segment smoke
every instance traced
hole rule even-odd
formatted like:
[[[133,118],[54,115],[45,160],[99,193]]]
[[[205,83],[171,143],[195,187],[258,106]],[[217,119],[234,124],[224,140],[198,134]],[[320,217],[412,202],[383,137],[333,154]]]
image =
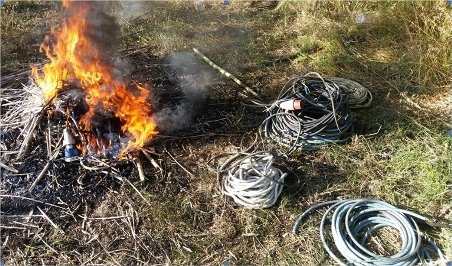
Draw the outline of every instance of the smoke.
[[[120,24],[127,24],[136,19],[153,10],[155,3],[154,1],[149,1],[145,0],[141,1],[140,0],[136,1],[127,1],[121,0],[123,1],[115,1],[115,5],[114,7],[116,15]]]
[[[128,84],[130,81],[132,66],[129,61],[120,58],[116,58],[113,62],[113,66],[110,72],[111,77],[113,77],[115,82],[117,86],[119,86],[123,84]]]
[[[219,76],[213,69],[199,62],[198,58],[195,57],[194,53],[188,52],[180,52],[173,54],[167,58],[169,66],[168,72],[172,73],[171,78],[173,83],[177,84],[181,89],[183,97],[178,105],[167,107],[153,114],[153,116],[161,132],[171,132],[185,129],[192,124],[193,117],[203,110],[206,101],[209,97],[209,87],[218,82]]]
[[[153,116],[160,131],[163,132],[171,132],[176,131],[187,128],[192,124],[191,120],[194,115],[194,107],[187,102],[181,102],[180,104],[173,107],[167,107],[154,114]]]
[[[88,26],[86,27],[87,31],[84,33],[92,43],[95,43],[100,51],[109,50],[116,41],[119,33],[119,26],[114,17],[108,14],[108,2],[100,1],[68,1],[66,3],[70,16],[69,23],[79,22],[70,20],[74,18],[79,19],[79,14],[86,13],[84,20]]]
[[[176,100],[172,101],[170,106],[166,106],[162,109],[155,111],[152,116],[156,123],[160,132],[172,132],[185,129],[191,126],[193,118],[202,111],[209,96],[208,88],[217,83],[220,78],[216,71],[202,61],[191,52],[179,52],[171,55],[166,59],[169,66],[170,80],[181,88],[182,96],[182,100]],[[114,85],[129,84],[131,76],[131,65],[125,59],[114,59],[115,52],[118,48],[117,44],[119,39],[120,27],[115,17],[110,14],[112,9],[114,9],[113,13],[121,20],[127,21],[150,10],[153,4],[136,2],[132,2],[76,1],[71,1],[66,4],[70,6],[69,10],[72,15],[88,10],[85,18],[88,25],[86,33],[90,44],[95,45],[100,54],[86,55],[83,58],[88,61],[100,58],[104,65],[109,67],[111,76],[114,80]],[[116,88],[113,86],[109,87],[101,86],[102,91],[111,93]],[[70,16],[73,18],[78,16]]]
[[[115,17],[108,13],[111,8],[111,3],[104,1],[68,1],[64,3],[69,12],[69,17],[66,22],[69,27],[73,24],[80,24],[82,19],[84,20],[83,33],[84,39],[80,39],[75,53],[82,59],[85,64],[99,63],[103,66],[111,69],[111,75],[116,85],[127,84],[130,79],[130,64],[124,60],[114,58],[114,55],[118,49],[120,43],[119,42],[120,27],[115,18]],[[97,49],[88,49],[94,47]]]

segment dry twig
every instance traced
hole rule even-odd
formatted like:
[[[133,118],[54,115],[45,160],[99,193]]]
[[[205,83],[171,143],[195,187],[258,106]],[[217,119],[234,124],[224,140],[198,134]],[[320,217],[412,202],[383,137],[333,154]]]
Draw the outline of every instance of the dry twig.
[[[52,156],[44,167],[40,174],[38,176],[33,183],[29,189],[29,191],[30,193],[41,179],[42,179],[45,174],[51,163],[55,160],[59,153],[59,148],[56,149],[56,150]],[[59,142],[61,142],[62,138],[61,137]],[[58,145],[59,147],[59,144]]]
[[[58,229],[58,227],[47,215],[43,210],[42,212],[42,209],[37,206],[38,210],[40,211],[42,215],[54,228]]]
[[[110,220],[119,219],[128,218],[128,216],[118,216],[102,217],[90,217],[79,215],[77,215],[81,218],[89,220]]]
[[[141,150],[146,157],[151,163],[154,167],[160,170],[163,170],[161,166],[152,158],[147,150],[143,149],[141,149]]]
[[[151,206],[151,205],[148,200],[147,201],[145,197],[144,199],[144,197],[136,187],[126,178],[121,178],[124,180],[133,188],[146,203],[150,206]]]
[[[1,162],[0,163],[0,167],[5,169],[11,172],[18,173],[20,172],[16,169],[5,164]]]
[[[28,85],[24,85],[19,89],[1,89],[2,100],[6,103],[2,103],[3,111],[0,118],[0,126],[6,130],[19,129],[21,133],[19,135],[24,138],[19,148],[17,156],[17,160],[22,159],[26,152],[33,135],[33,133],[41,118],[44,112],[49,106],[44,100],[41,88],[34,83],[30,82]]]
[[[27,230],[27,228],[23,227],[8,226],[0,225],[0,228],[9,229],[16,229],[23,230]]]
[[[52,204],[37,200],[30,198],[20,196],[10,195],[4,195],[0,194],[0,197],[4,197],[17,198],[31,201],[47,205],[53,207],[55,207],[61,209],[65,210],[63,209],[65,208]]]
[[[233,80],[238,84],[243,87],[246,91],[250,93],[256,97],[260,99],[259,95],[253,90],[246,85],[237,78],[222,68],[217,65],[208,58],[198,50],[195,48],[193,48],[193,51],[199,55],[205,61],[211,66],[227,77],[232,79]]]
[[[141,161],[138,156],[136,157],[132,157],[132,159],[135,163],[136,164],[140,179],[140,181],[145,181],[145,176],[143,168]]]
[[[192,177],[194,177],[194,174],[187,169],[175,159],[175,158],[166,148],[165,146],[165,150],[166,152],[176,163],[178,165],[187,173]]]

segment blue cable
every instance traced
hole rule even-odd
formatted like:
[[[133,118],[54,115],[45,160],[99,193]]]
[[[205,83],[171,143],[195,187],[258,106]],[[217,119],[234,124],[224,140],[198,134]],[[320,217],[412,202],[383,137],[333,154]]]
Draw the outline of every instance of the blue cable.
[[[312,211],[325,206],[331,205],[323,215],[320,225],[320,235],[322,243],[325,249],[334,260],[341,265],[412,265],[419,263],[432,262],[432,256],[422,244],[423,241],[430,244],[443,264],[448,265],[447,259],[436,244],[428,237],[420,232],[419,228],[414,219],[415,218],[427,222],[426,218],[413,212],[397,208],[390,204],[382,201],[370,199],[358,199],[354,200],[337,200],[325,202],[312,206],[299,216],[291,232],[295,235],[302,220],[306,218]],[[366,241],[373,231],[387,227],[394,228],[399,232],[402,242],[402,247],[398,253],[388,256],[378,255],[365,247]],[[348,262],[347,264],[334,253],[325,237],[327,218],[330,213],[332,213],[331,224],[331,233],[335,247]]]

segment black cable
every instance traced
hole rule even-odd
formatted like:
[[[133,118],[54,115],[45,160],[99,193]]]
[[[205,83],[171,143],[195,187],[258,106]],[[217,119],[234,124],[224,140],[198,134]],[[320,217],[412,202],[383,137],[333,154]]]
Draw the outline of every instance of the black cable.
[[[342,78],[336,77],[327,77],[328,80],[333,82],[338,85],[341,90],[348,95],[349,104],[351,109],[358,108],[369,107],[373,99],[371,92],[366,88],[360,84],[354,81]]]
[[[278,98],[271,106],[267,107],[268,116],[263,125],[265,136],[272,139],[281,145],[289,147],[291,151],[295,149],[310,150],[315,150],[323,146],[335,143],[342,143],[347,141],[353,132],[352,117],[350,113],[350,107],[347,94],[343,93],[337,84],[327,79],[323,79],[318,73],[308,73],[307,75],[294,78],[288,81],[284,86]],[[293,100],[301,100],[303,105],[302,109],[294,110],[287,110],[280,107],[281,103]]]

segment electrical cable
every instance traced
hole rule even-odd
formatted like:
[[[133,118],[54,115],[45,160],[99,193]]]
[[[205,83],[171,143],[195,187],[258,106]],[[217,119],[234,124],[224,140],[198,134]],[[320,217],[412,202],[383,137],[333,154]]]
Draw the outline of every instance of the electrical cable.
[[[412,265],[420,263],[432,263],[432,257],[424,245],[422,245],[422,240],[429,243],[436,253],[442,264],[446,265],[447,259],[436,244],[427,236],[420,233],[419,226],[416,224],[415,219],[426,222],[426,218],[413,212],[397,208],[390,204],[382,201],[370,199],[358,199],[354,200],[335,200],[322,203],[312,206],[299,216],[291,232],[295,235],[302,220],[311,212],[319,208],[326,206],[331,205],[323,215],[320,226],[320,234],[322,243],[325,249],[335,261],[341,265]],[[388,256],[377,255],[366,247],[366,242],[372,233],[377,230],[386,227],[396,229],[400,234],[402,246],[398,253]],[[335,245],[335,249],[349,262],[345,263],[334,254],[325,237],[325,227],[328,217],[332,211],[331,226],[331,233]]]
[[[290,148],[289,152],[299,148],[306,150],[315,150],[322,146],[334,143],[342,143],[348,140],[353,132],[348,95],[353,96],[353,104],[358,106],[370,105],[371,99],[366,101],[370,92],[358,83],[339,78],[333,78],[340,86],[328,79],[324,79],[317,73],[312,72],[300,77],[293,78],[286,83],[281,91],[276,102],[269,104],[264,104],[260,100],[248,99],[254,106],[264,107],[269,114],[262,124],[266,139],[270,138],[282,145]],[[267,152],[248,153],[257,141],[244,152],[236,153],[217,169],[210,168],[208,163],[219,156],[212,158],[207,164],[210,170],[217,174],[217,183],[222,193],[231,197],[237,204],[250,208],[267,208],[274,205],[282,190],[286,173],[272,166],[274,159],[273,155]],[[221,175],[227,171],[226,179],[221,180]]]
[[[217,170],[213,170],[217,173],[217,182],[222,193],[230,197],[238,204],[247,208],[254,209],[269,208],[275,204],[283,188],[285,176],[289,175],[273,165],[275,161],[275,156],[267,152],[262,151],[251,153],[237,153],[224,162]],[[221,180],[221,173],[227,173],[225,178]]]
[[[326,79],[335,83],[344,93],[348,95],[349,104],[351,109],[369,107],[373,99],[371,92],[366,88],[360,84],[354,81],[342,78],[336,77],[328,77]]]
[[[313,72],[306,75],[293,78],[286,83],[276,101],[267,108],[268,116],[263,123],[263,129],[265,136],[272,139],[281,145],[290,148],[289,152],[296,149],[309,150],[315,150],[323,146],[335,143],[342,143],[347,141],[353,132],[352,118],[350,112],[350,108],[347,94],[342,91],[337,84],[327,79],[323,79],[319,74]],[[298,109],[292,110],[281,108],[282,103],[293,100],[291,101],[299,100],[303,103]]]

